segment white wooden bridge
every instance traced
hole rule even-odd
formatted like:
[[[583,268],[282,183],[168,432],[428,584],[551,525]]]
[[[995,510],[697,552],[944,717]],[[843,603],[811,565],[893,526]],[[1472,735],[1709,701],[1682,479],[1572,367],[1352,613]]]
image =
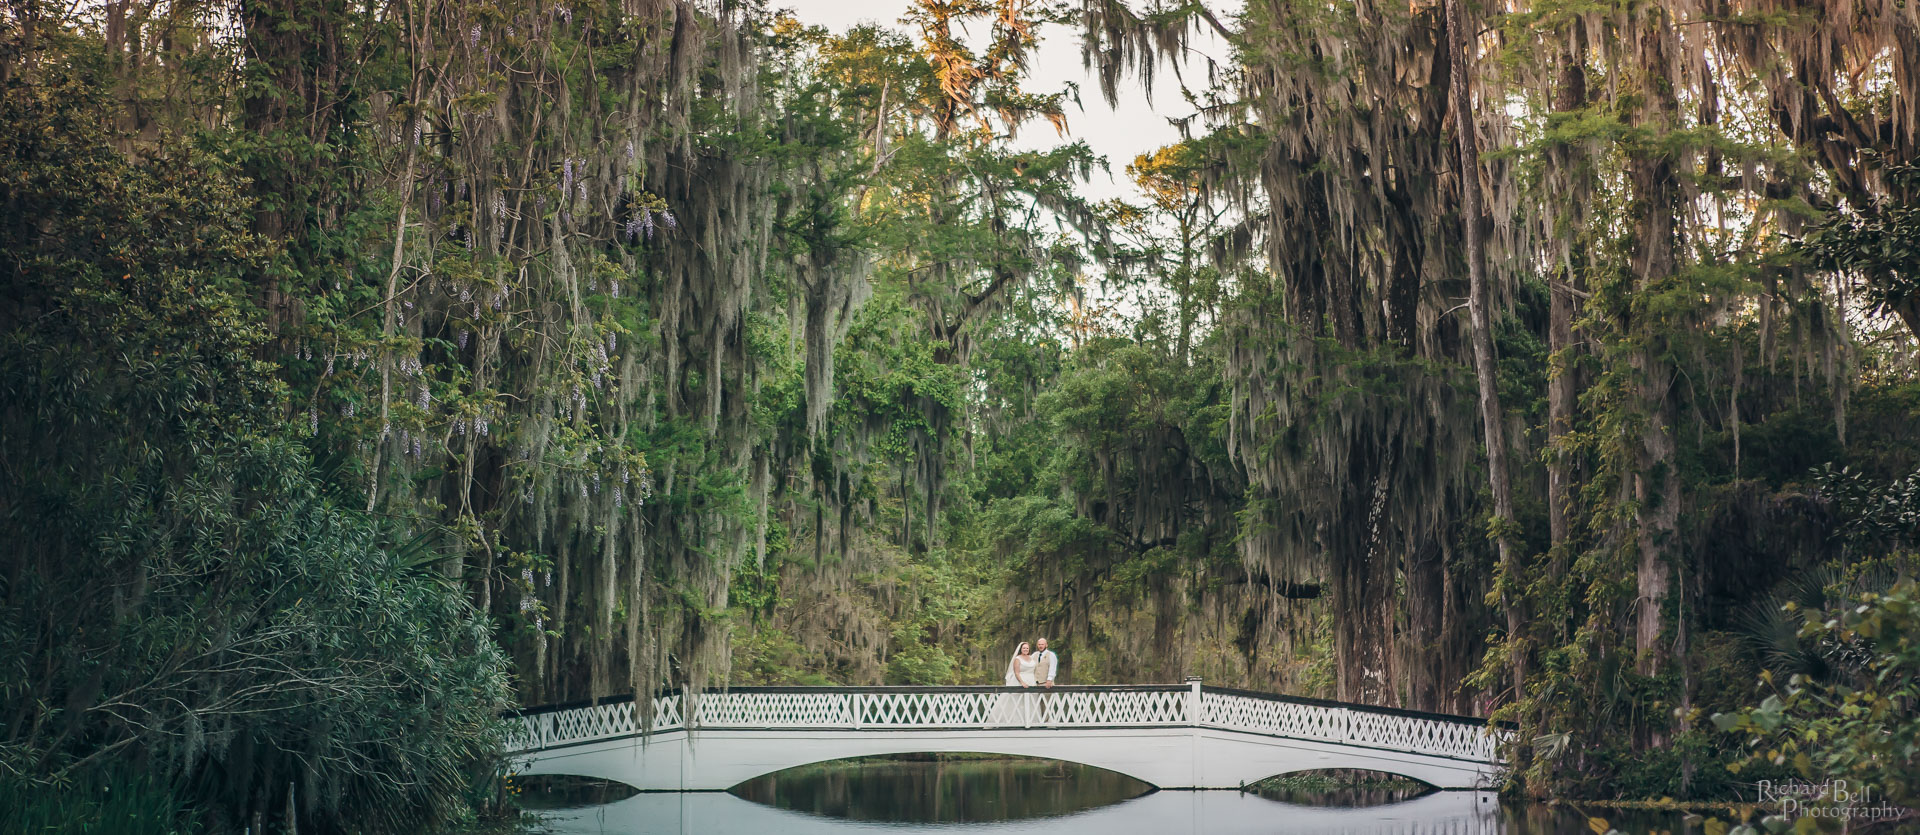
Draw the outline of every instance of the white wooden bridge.
[[[523,711],[509,752],[516,775],[569,775],[618,781],[644,791],[722,791],[750,779],[800,765],[860,756],[938,752],[974,752],[1047,758],[1089,765],[1131,776],[1160,789],[1235,789],[1279,774],[1326,769],[1363,769],[1400,775],[1443,789],[1488,788],[1505,762],[1499,756],[1501,739],[1485,720],[1211,687],[1192,679],[1185,685],[1061,686],[1045,690],[998,687],[758,687],[656,696],[645,728],[633,699]]]

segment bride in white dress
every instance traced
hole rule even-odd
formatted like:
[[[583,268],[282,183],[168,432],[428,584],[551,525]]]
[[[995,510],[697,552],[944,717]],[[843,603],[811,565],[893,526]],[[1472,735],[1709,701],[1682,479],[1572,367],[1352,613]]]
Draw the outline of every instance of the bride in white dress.
[[[1035,674],[1038,657],[1032,653],[1028,643],[1023,641],[1019,645],[1008,666],[1004,682],[1006,686],[1034,687],[1038,683]]]
[[[988,724],[1007,725],[1032,724],[1033,699],[1030,694],[1003,693],[996,696],[988,718]],[[1036,672],[1038,657],[1032,652],[1028,643],[1023,641],[1018,646],[1008,665],[1004,680],[1006,686],[1028,688],[1037,686]]]

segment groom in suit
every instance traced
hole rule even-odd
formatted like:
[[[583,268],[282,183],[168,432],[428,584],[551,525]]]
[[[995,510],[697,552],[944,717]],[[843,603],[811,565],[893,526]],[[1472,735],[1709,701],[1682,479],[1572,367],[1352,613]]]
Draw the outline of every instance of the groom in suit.
[[[1048,648],[1048,640],[1043,637],[1038,639],[1035,644],[1037,651],[1035,674],[1040,686],[1050,688],[1054,685],[1058,666],[1058,656]]]

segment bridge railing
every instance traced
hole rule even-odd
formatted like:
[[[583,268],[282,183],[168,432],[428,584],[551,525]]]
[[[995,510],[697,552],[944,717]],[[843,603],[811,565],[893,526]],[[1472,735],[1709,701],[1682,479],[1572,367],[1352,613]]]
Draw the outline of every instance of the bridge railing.
[[[1485,720],[1416,711],[1381,708],[1189,684],[1184,685],[1104,686],[1061,686],[1042,691],[1002,687],[872,687],[868,688],[742,687],[694,693],[668,693],[650,699],[651,721],[644,726],[631,697],[597,704],[568,705],[524,711],[516,716],[513,751],[530,751],[606,739],[689,729],[994,729],[1040,727],[1101,728],[1189,726],[1354,745],[1496,763],[1502,738],[1489,733]]]
[[[1461,716],[1285,696],[1226,688],[1202,687],[1200,725],[1268,735],[1332,742],[1501,764],[1500,750],[1508,732],[1504,727],[1490,729],[1486,720]]]

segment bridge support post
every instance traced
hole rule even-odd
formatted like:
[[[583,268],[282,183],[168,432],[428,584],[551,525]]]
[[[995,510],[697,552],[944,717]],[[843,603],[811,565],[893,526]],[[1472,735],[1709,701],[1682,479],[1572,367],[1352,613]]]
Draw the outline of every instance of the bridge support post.
[[[1186,720],[1190,730],[1190,768],[1189,785],[1195,788],[1204,787],[1201,748],[1201,725],[1203,716],[1202,705],[1202,678],[1189,675],[1186,679],[1189,688],[1186,698]]]

